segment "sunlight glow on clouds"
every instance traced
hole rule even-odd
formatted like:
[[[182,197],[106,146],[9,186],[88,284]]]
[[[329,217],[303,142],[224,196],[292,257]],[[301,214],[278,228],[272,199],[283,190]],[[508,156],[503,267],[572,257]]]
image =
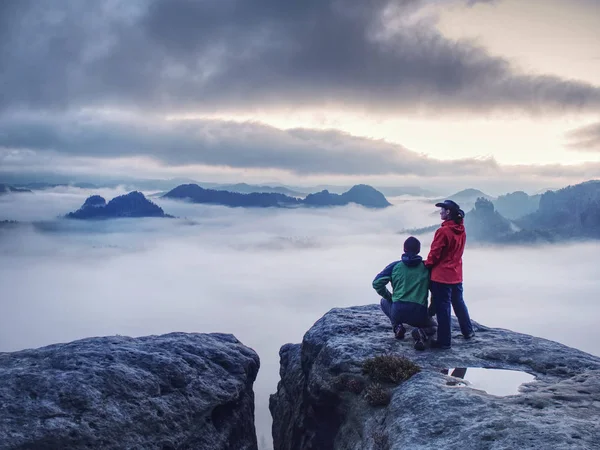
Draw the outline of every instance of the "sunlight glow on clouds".
[[[82,173],[86,157],[113,161],[96,165],[108,175],[119,175],[121,162],[139,160],[137,172],[143,176],[154,170],[164,177],[177,173],[205,174],[204,168],[213,168],[213,177],[229,173],[228,183],[252,177],[263,170],[263,180],[328,177],[389,182],[391,177],[418,177],[429,180],[453,167],[454,176],[467,178],[464,166],[477,167],[485,178],[498,180],[516,165],[532,165],[524,170],[547,177],[547,165],[564,164],[566,177],[579,182],[569,165],[579,164],[578,178],[593,171],[600,158],[587,147],[566,141],[571,131],[597,121],[600,110],[600,84],[586,72],[597,69],[598,3],[587,0],[530,2],[470,0],[340,2],[336,0],[282,2],[275,0],[196,2],[185,0],[104,0],[85,7],[75,0],[53,3],[7,1],[0,3],[0,60],[6,68],[0,75],[5,94],[0,100],[0,146],[4,165],[32,173],[70,158],[72,174]],[[35,152],[15,161],[7,152]]]

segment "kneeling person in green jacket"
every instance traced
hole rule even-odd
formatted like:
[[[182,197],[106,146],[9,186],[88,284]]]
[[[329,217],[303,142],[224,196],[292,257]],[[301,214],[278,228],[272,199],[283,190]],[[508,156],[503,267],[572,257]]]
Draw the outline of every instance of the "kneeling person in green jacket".
[[[381,297],[381,308],[391,322],[396,338],[403,339],[406,332],[403,323],[415,327],[411,333],[415,341],[415,349],[424,351],[426,342],[437,330],[437,324],[434,319],[429,316],[427,307],[429,287],[429,270],[424,266],[420,252],[420,241],[416,238],[411,236],[404,242],[404,253],[401,260],[390,264],[376,276],[372,283],[373,287]],[[386,287],[391,281],[393,294]]]

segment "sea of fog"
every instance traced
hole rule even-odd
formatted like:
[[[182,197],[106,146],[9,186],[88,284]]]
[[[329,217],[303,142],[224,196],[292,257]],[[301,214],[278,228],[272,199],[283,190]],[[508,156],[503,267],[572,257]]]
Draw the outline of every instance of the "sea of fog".
[[[160,206],[180,219],[127,219],[94,223],[57,221],[55,217],[78,208],[92,192],[69,187],[34,193],[0,196],[0,220],[45,221],[45,232],[29,226],[0,230],[0,351],[11,351],[92,336],[121,334],[135,336],[173,332],[229,332],[259,353],[262,365],[255,387],[258,437],[270,438],[269,394],[274,393],[278,379],[280,345],[300,341],[310,326],[331,308],[379,302],[370,282],[383,267],[400,257],[405,236],[400,230],[434,224],[439,220],[434,206],[417,198],[391,198],[394,206],[379,212],[353,206],[328,209],[243,209],[197,205],[154,199]],[[599,300],[600,243],[587,243],[534,247],[468,248],[464,256],[465,298],[473,319],[489,326],[505,328],[549,338],[600,356]],[[108,199],[124,192],[109,189],[96,191]],[[423,254],[427,253],[432,236],[423,239]]]

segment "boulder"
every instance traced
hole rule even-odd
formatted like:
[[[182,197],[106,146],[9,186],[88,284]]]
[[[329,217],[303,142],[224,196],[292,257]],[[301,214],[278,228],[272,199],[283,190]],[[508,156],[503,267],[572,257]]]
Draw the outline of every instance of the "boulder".
[[[454,336],[452,350],[415,351],[409,333],[403,342],[394,338],[390,324],[377,305],[331,310],[307,332],[301,344],[288,344],[281,348],[280,383],[270,400],[275,450],[344,449],[348,450],[391,449],[494,449],[517,448],[572,449],[600,448],[600,400],[600,358],[555,342],[502,329],[491,329],[474,322],[476,337],[469,340]],[[522,385],[517,395],[497,396],[464,384],[460,379],[447,374],[447,369],[460,367],[505,369],[523,371],[535,376],[535,381]],[[364,361],[379,355],[404,356],[422,369],[403,382],[376,384],[364,370]],[[367,393],[373,386],[388,394],[378,406]],[[461,335],[457,324],[453,322],[453,336]]]
[[[161,449],[203,449],[256,450],[257,446],[254,422],[254,396],[252,388],[259,368],[259,359],[256,353],[243,345],[233,335],[172,333],[166,335],[135,338],[117,336],[93,338],[11,353],[0,353],[0,448],[5,449]]]

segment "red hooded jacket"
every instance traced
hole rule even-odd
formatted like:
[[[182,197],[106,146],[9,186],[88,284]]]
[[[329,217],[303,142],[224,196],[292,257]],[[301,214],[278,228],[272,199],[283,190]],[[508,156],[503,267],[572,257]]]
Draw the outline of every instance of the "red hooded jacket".
[[[464,224],[457,224],[451,220],[446,220],[436,232],[432,243],[428,257],[424,264],[431,269],[431,281],[448,284],[455,284],[462,283],[463,279],[462,266],[462,257],[466,241],[466,234]]]

